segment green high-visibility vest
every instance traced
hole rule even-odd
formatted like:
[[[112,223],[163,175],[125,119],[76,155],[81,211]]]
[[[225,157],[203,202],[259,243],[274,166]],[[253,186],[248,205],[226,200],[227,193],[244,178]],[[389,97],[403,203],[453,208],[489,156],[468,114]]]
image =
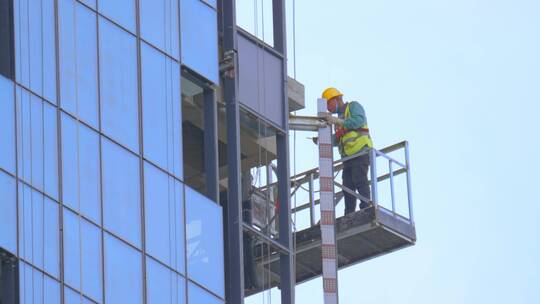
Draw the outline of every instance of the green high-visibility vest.
[[[367,123],[360,127],[362,128],[349,130],[346,134],[341,137],[339,141],[339,147],[341,155],[349,156],[354,154],[360,151],[366,146],[372,149],[373,145],[369,132],[369,129]],[[349,103],[346,107],[344,114],[344,120],[350,117]]]

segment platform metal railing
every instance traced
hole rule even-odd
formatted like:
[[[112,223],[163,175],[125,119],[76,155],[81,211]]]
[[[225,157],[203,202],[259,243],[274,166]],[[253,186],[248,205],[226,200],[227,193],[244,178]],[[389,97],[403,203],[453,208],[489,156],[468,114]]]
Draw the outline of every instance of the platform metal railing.
[[[344,192],[354,196],[360,200],[368,201],[372,202],[373,207],[385,208],[380,206],[379,195],[379,184],[384,181],[389,180],[391,207],[391,211],[394,216],[398,216],[414,225],[413,205],[412,201],[411,182],[409,151],[409,145],[407,141],[405,141],[386,147],[380,150],[373,148],[348,157],[339,159],[333,162],[335,179],[333,184],[342,190],[335,193],[335,205],[343,198]],[[369,181],[371,189],[371,198],[367,198],[346,187],[336,180],[345,162],[366,154],[370,155],[370,177]],[[314,168],[291,177],[291,196],[296,195],[299,190],[305,190],[308,194],[308,202],[300,205],[292,209],[292,214],[309,208],[310,222],[311,226],[316,225],[315,208],[320,202],[316,198],[315,181],[319,178],[318,168]],[[406,196],[408,212],[405,216],[397,212],[395,184],[396,177],[403,174],[406,176]],[[378,174],[377,160],[381,159],[387,161],[388,173],[382,174]],[[391,153],[403,153],[404,163],[389,155]]]

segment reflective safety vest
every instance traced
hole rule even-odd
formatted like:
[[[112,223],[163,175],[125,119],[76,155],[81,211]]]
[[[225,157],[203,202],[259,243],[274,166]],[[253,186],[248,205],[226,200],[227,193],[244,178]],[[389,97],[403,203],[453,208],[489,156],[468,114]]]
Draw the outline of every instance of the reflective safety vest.
[[[369,129],[367,123],[356,129],[348,130],[344,135],[338,138],[339,142],[338,144],[341,155],[349,156],[354,154],[362,150],[366,146],[372,149],[373,145],[369,132]],[[350,104],[349,103],[346,107],[344,114],[344,119],[350,118],[350,112],[349,108]]]

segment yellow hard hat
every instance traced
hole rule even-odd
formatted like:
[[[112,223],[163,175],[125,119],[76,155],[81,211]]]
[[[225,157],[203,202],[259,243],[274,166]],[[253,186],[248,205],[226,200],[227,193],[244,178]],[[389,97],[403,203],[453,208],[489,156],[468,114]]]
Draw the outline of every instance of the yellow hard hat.
[[[329,100],[332,98],[339,96],[343,96],[343,95],[340,91],[333,87],[328,87],[330,88],[325,89],[322,94],[322,98]]]

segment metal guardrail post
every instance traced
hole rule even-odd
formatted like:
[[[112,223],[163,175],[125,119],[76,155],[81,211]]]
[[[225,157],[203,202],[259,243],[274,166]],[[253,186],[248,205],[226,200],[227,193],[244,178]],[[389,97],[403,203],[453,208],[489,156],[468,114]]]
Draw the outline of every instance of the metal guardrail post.
[[[395,200],[394,189],[393,170],[392,161],[390,160],[388,161],[389,165],[390,184],[390,188],[392,207],[392,211],[395,215],[396,213]]]
[[[271,186],[267,188],[267,193],[266,198],[267,196],[266,213],[266,224],[268,229],[267,230],[268,235],[272,235],[272,223],[275,218],[275,215],[271,217],[271,205],[273,206],[275,202],[274,197],[274,188]],[[270,164],[266,166],[266,184],[269,185],[273,183],[272,168]]]
[[[409,214],[409,218],[411,222],[411,224],[414,224],[414,218],[412,204],[411,182],[410,169],[409,147],[409,145],[408,141],[405,141],[405,154],[406,170],[407,190],[408,204]]]
[[[314,189],[314,179],[313,174],[309,174],[309,193],[310,213],[310,222],[312,228],[315,224],[315,208]]]
[[[370,157],[370,166],[371,186],[372,198],[373,206],[377,208],[378,202],[377,181],[377,170],[376,165],[377,151],[373,148],[371,148],[369,153]]]

